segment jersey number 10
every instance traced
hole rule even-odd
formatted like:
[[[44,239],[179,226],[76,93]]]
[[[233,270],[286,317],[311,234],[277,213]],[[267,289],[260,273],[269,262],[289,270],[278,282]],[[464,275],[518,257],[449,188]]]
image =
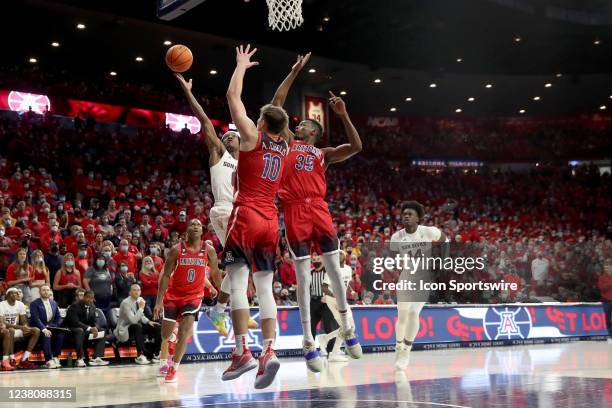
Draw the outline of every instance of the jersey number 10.
[[[263,157],[265,161],[264,169],[261,177],[269,180],[273,182],[277,180],[279,176],[281,167],[281,157],[274,155],[270,153],[266,153]]]

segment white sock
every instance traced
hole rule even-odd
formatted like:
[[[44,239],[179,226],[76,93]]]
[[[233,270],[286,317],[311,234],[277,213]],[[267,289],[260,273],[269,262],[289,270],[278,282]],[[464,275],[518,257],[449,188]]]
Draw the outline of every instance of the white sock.
[[[274,347],[274,343],[275,339],[264,339],[263,344],[263,348],[264,350],[268,348],[269,347],[273,348]]]
[[[3,361],[8,361],[9,360],[9,356],[5,356],[7,355],[3,356]]]
[[[10,354],[10,359],[15,359],[15,355],[14,354]]]
[[[314,339],[311,330],[310,303],[310,285],[311,283],[310,260],[308,257],[307,259],[295,260],[297,283],[297,298],[303,332],[303,340],[312,344],[314,344]]]
[[[335,253],[331,254],[323,254],[322,259],[327,275],[330,279],[332,291],[336,300],[341,319],[340,324],[343,330],[350,328],[349,320],[347,311],[349,306],[346,297],[346,288],[341,278],[341,270],[339,262],[339,253]]]
[[[215,310],[220,313],[225,313],[225,310],[227,306],[227,303],[222,303],[218,302],[215,306]]]
[[[22,361],[23,360],[28,360],[28,358],[29,358],[31,354],[30,351],[28,351],[26,350],[23,355]]]
[[[166,359],[160,359],[159,363],[161,367],[162,366],[167,365],[168,360]]]
[[[235,337],[236,341],[236,345],[235,354],[238,355],[242,355],[244,352],[246,340],[246,335],[236,335]]]
[[[181,362],[173,362],[173,366],[176,372],[178,370],[180,363]]]

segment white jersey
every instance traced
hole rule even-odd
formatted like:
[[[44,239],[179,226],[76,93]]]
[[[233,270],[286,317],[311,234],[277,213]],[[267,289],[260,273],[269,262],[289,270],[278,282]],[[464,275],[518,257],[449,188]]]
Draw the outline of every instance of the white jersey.
[[[390,249],[393,251],[398,252],[402,255],[406,254],[410,257],[431,257],[432,242],[440,240],[441,232],[437,227],[431,227],[418,225],[416,231],[412,234],[403,229],[393,234],[390,240]]]
[[[340,268],[340,276],[346,290],[348,287],[349,283],[352,279],[353,270],[352,269],[349,265],[345,264],[344,266]],[[331,287],[331,282],[329,276],[326,272],[323,282]]]
[[[217,164],[211,167],[210,166],[211,182],[211,188],[215,201],[214,206],[220,206],[231,207],[234,199],[234,185],[233,183],[238,161],[226,150]]]
[[[26,309],[24,304],[20,301],[16,301],[11,307],[7,300],[0,302],[0,316],[4,317],[6,324],[13,325],[19,325],[19,315],[26,315]]]

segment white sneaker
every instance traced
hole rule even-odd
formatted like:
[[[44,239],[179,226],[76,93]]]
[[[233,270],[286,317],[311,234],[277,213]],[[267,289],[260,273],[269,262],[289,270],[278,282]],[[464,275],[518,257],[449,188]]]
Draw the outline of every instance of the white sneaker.
[[[45,366],[49,369],[54,369],[59,368],[59,366],[55,361],[54,359],[50,359],[50,360],[46,362]]]
[[[159,354],[155,355],[153,355],[153,357],[151,361],[154,363],[159,363],[160,361]]]
[[[348,362],[348,358],[343,354],[339,353],[335,353],[333,352],[329,354],[328,361],[331,363],[337,363],[344,362]]]
[[[308,344],[310,345],[303,344],[303,351],[306,362],[307,368],[311,371],[317,373],[322,371],[324,367],[323,362],[320,356],[320,352],[316,348],[315,344]]]
[[[54,357],[53,359],[56,364],[59,367],[57,368],[61,367],[61,365],[60,361],[58,357]]]
[[[135,363],[142,365],[146,365],[151,363],[146,357],[144,354],[142,354],[135,359]]]
[[[94,359],[89,361],[89,365],[92,366],[105,366],[109,364],[109,362],[101,359],[102,358],[98,357]]]
[[[401,370],[406,369],[409,363],[411,350],[406,348],[403,348],[397,352],[397,359],[395,363],[396,368]]]
[[[394,360],[396,364],[399,359],[400,355],[400,353],[403,349],[403,343],[396,343]]]
[[[321,334],[317,336],[317,340],[319,344],[320,348],[320,355],[323,356],[327,356],[327,346],[330,339],[328,338],[326,334]]]
[[[75,367],[85,367],[87,366],[84,361],[83,359],[78,359],[75,364]]]

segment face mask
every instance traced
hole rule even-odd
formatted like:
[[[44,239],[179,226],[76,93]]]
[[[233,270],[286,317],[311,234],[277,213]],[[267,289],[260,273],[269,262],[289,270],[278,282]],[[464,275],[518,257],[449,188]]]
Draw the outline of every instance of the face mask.
[[[93,213],[89,213],[86,215],[90,218],[93,218]]]
[[[126,272],[128,271],[128,267],[126,266],[122,266],[121,269],[122,272]]]
[[[63,211],[64,207],[60,205],[59,207],[58,205],[58,211],[61,211],[59,212]]]
[[[321,266],[321,262],[315,262],[313,263],[315,267],[315,268],[319,268]]]
[[[99,268],[103,268],[105,265],[105,260],[100,259],[99,258],[96,262],[97,267]]]
[[[281,288],[274,288],[274,293],[278,294],[279,293],[281,292]]]
[[[151,252],[152,255],[157,255],[159,252],[157,248],[151,248],[150,252]]]
[[[70,261],[66,261],[66,266],[69,267],[73,267],[74,265],[74,261],[68,260]]]
[[[11,221],[10,219],[6,219],[4,222],[4,223],[6,226],[10,226],[11,225]]]
[[[51,229],[51,231],[55,233],[58,232],[58,227],[56,226],[52,226]]]
[[[87,255],[87,251],[79,251],[79,255],[81,258],[85,258]]]
[[[50,246],[50,251],[52,252],[56,252],[58,251],[58,247],[56,246],[52,246],[51,248]]]
[[[33,218],[32,221],[33,224],[37,224],[38,223],[38,219],[37,218]]]
[[[102,255],[106,258],[110,258],[111,256],[111,252],[109,251],[106,251],[102,252]]]
[[[127,245],[123,245],[122,244],[121,249],[123,252],[127,252],[129,248]]]
[[[144,266],[146,267],[144,268],[149,269],[153,269],[154,265],[150,264],[148,264]]]
[[[40,258],[36,258],[38,259],[34,259],[34,263],[37,264],[42,264],[43,262],[44,261]]]

